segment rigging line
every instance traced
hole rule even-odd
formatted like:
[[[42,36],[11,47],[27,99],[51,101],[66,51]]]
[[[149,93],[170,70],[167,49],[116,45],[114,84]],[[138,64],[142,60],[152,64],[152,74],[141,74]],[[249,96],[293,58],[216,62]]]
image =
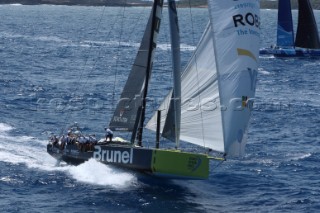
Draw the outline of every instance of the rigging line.
[[[166,92],[170,92],[171,89],[173,89],[173,70],[172,63],[170,63],[171,58],[169,57],[171,53],[171,50],[170,39],[168,35],[170,34],[167,27],[163,27],[161,31],[161,35],[164,35],[164,43],[166,46],[165,51],[164,49],[163,52],[167,52],[166,56],[164,57],[159,54],[154,56],[154,62],[153,69],[157,75],[158,75],[165,79],[165,82],[171,82],[171,88],[167,89],[168,91]],[[160,107],[161,103],[161,101],[156,107],[157,103],[153,105],[153,111],[154,111]],[[157,87],[159,88],[154,88],[154,90],[158,90],[159,91],[164,89],[162,88]],[[162,50],[159,50],[158,44],[157,47],[158,52],[161,52]],[[170,103],[169,101],[166,107],[169,108]],[[166,96],[162,97],[161,95],[162,100],[164,100]],[[168,63],[169,65],[168,67],[172,66],[170,67],[172,68],[167,68]],[[155,87],[155,83],[153,87]]]
[[[198,102],[201,118],[201,125],[202,137],[204,146],[205,146],[204,131],[203,115],[202,111],[201,102],[200,97],[201,99],[201,94],[199,94]],[[195,45],[194,29],[193,20],[191,5],[191,0],[188,1],[189,5],[189,10],[191,22],[192,33],[193,45]],[[197,60],[197,56],[196,52],[197,48],[196,48],[194,54],[195,59],[195,63],[197,79],[197,88],[198,94],[200,90],[199,87],[199,73]]]
[[[118,71],[118,64],[120,59],[119,58],[120,53],[120,49],[122,37],[124,25],[124,20],[125,14],[124,16],[126,6],[124,6],[122,11],[121,26],[120,36],[118,44],[116,64],[116,69],[114,77],[114,82],[112,96],[112,103],[111,101],[113,108],[113,112],[115,109],[115,103],[114,105],[115,99],[115,91],[117,79]],[[137,26],[140,22],[142,20],[143,16],[139,16],[137,20],[135,21],[135,25],[133,25],[131,32],[128,34],[126,35],[132,35]],[[143,12],[143,15],[146,8],[147,7],[143,7],[143,9],[142,14]],[[128,4],[126,0],[124,5]]]
[[[226,160],[226,158],[222,158],[215,157],[211,158],[211,159],[215,160],[220,161],[213,169],[215,169],[221,166],[223,162],[224,163]]]
[[[132,27],[132,29],[128,34],[129,36],[134,34],[134,32],[136,28],[136,25],[137,27],[140,23],[143,17],[144,19],[144,16],[142,14],[145,14],[146,7],[143,7],[142,11],[141,11],[141,15],[138,16],[138,19],[136,19],[135,23]]]
[[[95,35],[97,35],[102,21],[103,15],[104,17],[105,9],[105,5],[103,8],[102,15],[101,15],[99,20],[98,23],[95,33]],[[83,75],[83,74],[85,71],[85,69],[82,69],[80,73],[79,79],[79,83],[81,82]],[[84,67],[86,67],[89,60],[89,56],[88,56],[85,61]],[[92,47],[93,49],[92,41],[89,49],[89,52],[91,52]],[[80,84],[77,84],[76,91],[77,91],[80,86]],[[81,85],[82,90],[85,88],[83,87],[85,86]]]
[[[80,74],[78,82],[79,82],[75,88],[76,93],[78,91],[80,86],[81,86],[81,91],[83,91],[85,87],[84,85],[88,82],[88,77],[82,86],[81,83],[83,74],[85,70],[86,69],[82,69]],[[103,6],[103,10],[99,20],[98,23],[95,33],[95,35],[97,35],[99,31],[100,26],[105,13],[106,8],[107,7]],[[61,128],[60,136],[61,135],[62,135],[67,128],[68,124],[66,124],[66,126]],[[94,65],[89,73],[89,76],[92,73],[97,62],[97,59],[94,64]],[[84,67],[86,67],[89,60],[89,56],[88,55],[85,61]],[[67,121],[70,117],[70,113],[67,113],[65,120]],[[93,47],[92,42],[89,49],[89,53],[90,53]],[[101,48],[98,55],[99,56],[100,56],[101,50]],[[111,31],[111,29],[109,32],[110,35]]]
[[[108,38],[113,30],[117,22],[116,20],[111,27],[111,28],[107,34],[106,37]],[[92,66],[90,71],[88,75],[89,76],[90,76],[96,66],[96,65],[98,61],[99,60],[95,60],[93,66]],[[82,90],[84,89],[84,85],[85,85],[87,84],[89,79],[87,77],[84,82],[84,83],[85,84],[81,86]],[[98,53],[98,57],[96,58],[100,58],[101,54],[101,49],[103,48],[100,48]],[[88,58],[87,59],[85,63],[85,67],[86,65]],[[100,21],[99,25],[100,27],[101,19]],[[98,29],[96,33],[97,35],[98,31]],[[105,40],[104,45],[106,42]],[[92,47],[91,45],[90,50]],[[104,14],[104,11],[103,12]]]
[[[114,105],[115,99],[115,94],[117,78],[118,72],[118,68],[120,53],[120,49],[122,37],[124,25],[125,14],[126,8],[127,7],[123,6],[122,13],[120,28],[120,31],[118,45],[116,57],[116,62],[114,78],[114,82],[112,94],[112,102],[111,102],[113,109],[112,107],[112,111],[115,111],[115,103]],[[124,5],[128,4],[126,0]]]

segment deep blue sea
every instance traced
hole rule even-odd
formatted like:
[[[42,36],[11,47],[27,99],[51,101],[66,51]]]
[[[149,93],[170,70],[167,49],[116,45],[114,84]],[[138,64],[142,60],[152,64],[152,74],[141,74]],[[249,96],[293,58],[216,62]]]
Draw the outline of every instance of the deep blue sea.
[[[212,160],[209,180],[164,180],[100,164],[92,160],[79,166],[57,165],[55,160],[45,152],[49,132],[57,134],[76,121],[85,133],[96,133],[98,137],[102,137],[104,133],[103,127],[107,125],[134,59],[151,8],[116,8],[46,5],[40,6],[0,5],[0,192],[0,212],[159,212],[317,212],[320,208],[320,83],[319,72],[320,60],[310,59],[280,59],[272,57],[260,58],[261,64],[259,71],[255,105],[249,128],[248,139],[245,157],[237,159],[230,159],[218,166]],[[162,97],[171,86],[169,35],[167,24],[167,12],[165,8],[156,56],[150,95],[148,117],[156,107]],[[207,9],[185,9],[178,10],[181,25],[182,55],[182,63],[184,66],[195,47],[204,27],[207,22]],[[261,10],[261,48],[275,43],[277,10]],[[146,131],[146,144],[152,146],[155,136]],[[320,24],[320,12],[316,11],[317,20]],[[295,18],[298,11],[294,11]]]

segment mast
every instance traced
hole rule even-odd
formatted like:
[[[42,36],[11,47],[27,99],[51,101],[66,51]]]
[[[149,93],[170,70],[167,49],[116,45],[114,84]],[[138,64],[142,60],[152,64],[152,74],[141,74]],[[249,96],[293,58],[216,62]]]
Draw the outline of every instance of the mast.
[[[180,136],[181,140],[200,146],[211,149],[217,152],[226,154],[229,156],[238,156],[244,154],[244,150],[246,143],[246,135],[253,102],[255,95],[255,91],[259,59],[260,29],[260,2],[256,0],[246,0],[248,7],[243,7],[243,1],[223,1],[209,0],[208,4],[210,20],[193,54],[185,68],[181,76],[181,125]],[[162,112],[161,123],[167,123],[168,119],[173,117],[170,110],[173,108],[169,101],[172,96],[173,91],[171,90],[162,103],[159,108]],[[145,127],[155,131],[155,126],[156,116],[153,116]],[[253,33],[242,34],[242,31],[249,31]],[[165,124],[162,131],[162,136],[164,136]]]
[[[139,120],[138,133],[138,145],[142,147],[142,138],[144,122],[145,118],[146,102],[147,95],[149,82],[153,63],[153,53],[156,47],[155,39],[157,35],[159,32],[161,17],[161,11],[163,3],[163,0],[154,0],[153,8],[152,21],[150,40],[149,39],[148,56],[146,74],[145,81],[143,89],[142,104],[141,111],[141,115]]]
[[[178,19],[176,7],[175,0],[168,0],[168,7],[170,27],[171,42],[173,70],[173,99],[170,101],[173,101],[174,111],[174,135],[176,146],[177,149],[179,147],[180,135],[181,110],[181,71],[180,48],[180,39],[179,32]]]

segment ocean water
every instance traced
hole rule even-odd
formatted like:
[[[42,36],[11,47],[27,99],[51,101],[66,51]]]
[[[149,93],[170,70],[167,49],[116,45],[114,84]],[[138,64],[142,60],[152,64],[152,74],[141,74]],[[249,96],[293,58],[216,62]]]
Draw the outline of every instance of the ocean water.
[[[79,166],[57,165],[55,160],[45,152],[49,132],[61,133],[69,125],[76,121],[84,132],[96,133],[99,138],[103,136],[103,128],[109,121],[116,102],[134,58],[151,8],[107,8],[101,7],[0,5],[0,12],[0,159],[0,212],[316,212],[320,207],[320,181],[319,177],[320,145],[320,81],[318,77],[320,61],[312,59],[282,59],[261,56],[255,104],[249,129],[246,155],[239,159],[230,159],[219,166],[212,162],[209,180],[164,180],[104,165],[91,160]],[[170,87],[170,52],[165,9],[155,61],[148,115],[154,110],[162,97]],[[205,9],[186,9],[178,10],[181,24],[182,62],[185,65],[197,42],[207,21]],[[276,21],[276,10],[261,10],[262,24],[261,46],[265,47],[275,43]],[[146,131],[146,144],[151,146],[155,136]],[[320,12],[316,11],[316,19],[320,24]]]

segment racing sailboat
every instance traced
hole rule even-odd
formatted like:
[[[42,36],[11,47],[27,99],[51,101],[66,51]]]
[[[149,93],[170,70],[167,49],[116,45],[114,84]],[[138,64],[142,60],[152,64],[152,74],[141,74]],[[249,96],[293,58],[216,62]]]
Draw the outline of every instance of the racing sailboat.
[[[255,94],[257,75],[260,35],[259,1],[255,0],[234,1],[230,0],[208,0],[209,21],[192,57],[181,75],[180,69],[179,32],[177,11],[174,0],[168,0],[169,18],[170,24],[174,83],[173,88],[166,97],[153,117],[145,126],[145,112],[149,81],[151,77],[152,65],[156,47],[156,38],[159,31],[163,2],[162,0],[155,0],[152,9],[140,47],[117,106],[108,127],[114,131],[128,131],[133,133],[130,140],[117,140],[96,142],[86,149],[79,148],[79,139],[72,134],[73,142],[60,143],[57,139],[51,140],[47,146],[47,151],[51,156],[71,164],[80,164],[91,158],[103,163],[139,171],[154,175],[172,178],[203,179],[209,178],[210,159],[223,160],[228,157],[243,155],[246,142],[246,135]],[[157,139],[154,148],[147,148],[143,146],[143,131],[144,127],[157,131]],[[185,151],[180,148],[180,143],[186,142],[205,148],[206,152]],[[158,142],[160,135],[175,142],[175,146],[171,148],[160,148]],[[211,153],[216,153],[214,158]]]
[[[278,14],[277,37],[277,44],[269,48],[260,49],[260,54],[263,55],[267,54],[276,56],[277,57],[320,57],[320,43],[317,25],[315,19],[311,4],[309,0],[298,0],[298,25],[297,30],[296,37],[294,37],[294,30],[293,25],[291,8],[291,4],[290,0],[279,0],[278,5]]]

